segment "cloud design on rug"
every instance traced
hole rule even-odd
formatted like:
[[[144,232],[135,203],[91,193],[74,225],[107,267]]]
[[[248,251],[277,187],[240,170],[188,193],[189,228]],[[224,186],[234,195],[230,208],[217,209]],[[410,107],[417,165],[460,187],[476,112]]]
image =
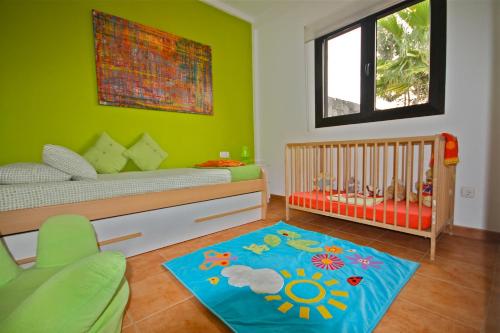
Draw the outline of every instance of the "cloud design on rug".
[[[280,274],[273,270],[268,268],[260,269],[254,269],[248,266],[242,265],[236,265],[224,268],[221,272],[223,276],[228,278],[228,284],[235,287],[242,287],[249,286],[254,293],[261,294],[274,294],[279,292],[282,288],[284,284],[284,281]]]

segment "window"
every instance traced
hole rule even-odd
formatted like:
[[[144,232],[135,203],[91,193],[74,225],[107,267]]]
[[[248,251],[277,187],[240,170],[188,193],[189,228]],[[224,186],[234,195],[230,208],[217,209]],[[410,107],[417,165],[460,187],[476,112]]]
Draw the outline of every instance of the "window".
[[[315,81],[316,127],[322,127],[414,117],[444,114],[446,30],[446,0],[413,0],[407,1],[370,16],[341,29],[315,39]]]

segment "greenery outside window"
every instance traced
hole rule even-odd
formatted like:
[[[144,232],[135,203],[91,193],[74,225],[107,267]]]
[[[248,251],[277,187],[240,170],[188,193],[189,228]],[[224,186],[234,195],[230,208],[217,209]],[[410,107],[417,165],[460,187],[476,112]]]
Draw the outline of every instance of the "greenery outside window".
[[[445,97],[446,25],[446,0],[409,0],[365,18],[341,29],[315,39],[315,85],[316,127],[322,127],[405,118],[443,114]]]

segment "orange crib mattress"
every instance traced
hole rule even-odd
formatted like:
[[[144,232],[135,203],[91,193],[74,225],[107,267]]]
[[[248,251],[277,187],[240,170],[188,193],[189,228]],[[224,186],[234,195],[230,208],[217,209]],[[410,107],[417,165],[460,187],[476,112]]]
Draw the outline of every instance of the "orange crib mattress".
[[[323,203],[325,206],[325,211],[347,216],[354,217],[355,208],[358,218],[363,218],[363,200],[359,199],[360,203],[356,204],[347,204],[342,202],[330,201],[328,197],[331,192],[326,192],[324,197],[322,191],[315,191],[311,192],[295,192],[289,198],[290,204],[317,210],[323,211]],[[366,206],[366,220],[373,220],[375,210],[375,221],[384,223],[384,201],[373,206]],[[419,208],[418,203],[409,203],[409,219],[408,226],[413,229],[418,229],[419,220],[418,215]],[[406,201],[402,201],[396,203],[397,219],[397,226],[406,227]],[[422,230],[428,229],[431,225],[432,221],[432,210],[430,207],[422,206],[422,213],[421,226]],[[387,200],[387,205],[386,224],[394,225],[395,219],[395,209],[394,200]]]

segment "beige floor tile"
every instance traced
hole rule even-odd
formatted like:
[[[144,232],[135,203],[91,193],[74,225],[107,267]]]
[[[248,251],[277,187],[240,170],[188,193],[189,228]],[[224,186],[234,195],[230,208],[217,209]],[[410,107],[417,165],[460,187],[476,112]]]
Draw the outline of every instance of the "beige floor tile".
[[[160,254],[160,250],[146,253],[133,257],[127,258],[127,264],[126,277],[129,283],[138,282],[147,277],[155,274],[163,272],[165,270],[161,267],[161,263],[165,261]]]
[[[133,324],[133,322],[130,317],[128,312],[127,310],[124,314],[122,322],[122,328],[128,327],[129,326]]]
[[[304,222],[308,222],[318,217],[318,215],[316,214],[311,213],[297,210],[294,209],[290,209],[290,218],[293,219],[299,219]]]
[[[200,333],[223,332],[229,332],[231,331],[214,316],[201,307],[192,300],[187,300],[175,306],[155,314],[136,324],[139,332],[148,333],[161,333],[165,332],[174,333],[179,332]]]
[[[304,222],[299,219],[292,219],[286,223],[303,229],[320,233],[328,234],[332,229],[324,226],[315,224],[309,223]]]
[[[496,257],[496,244],[487,243],[477,240],[443,234],[439,238],[437,242],[436,255],[447,258],[482,266],[493,267]]]
[[[309,223],[320,225],[333,229],[337,230],[343,227],[347,224],[351,223],[353,222],[345,221],[331,217],[318,215],[317,217],[310,220]]]
[[[370,226],[352,222],[354,223],[348,223],[338,229],[340,231],[354,234],[368,238],[376,238],[383,234],[386,231],[383,229]]]
[[[159,250],[159,254],[163,257],[163,262],[192,252],[207,246],[214,244],[216,242],[209,236],[197,238],[187,241],[169,246],[166,247]]]
[[[339,230],[332,230],[328,232],[328,234],[336,238],[338,238],[349,241],[355,243],[359,245],[367,246],[369,244],[373,242],[373,239],[368,238],[349,233],[343,232]]]
[[[496,333],[500,332],[500,293],[490,293],[489,297],[488,308],[487,316],[485,326],[485,333]]]
[[[440,333],[479,332],[479,330],[468,327],[429,311],[422,307],[397,298],[393,303],[384,317],[379,323],[374,331],[376,333],[392,333],[396,332],[413,333],[419,333],[423,332],[434,333]]]
[[[470,264],[465,264],[461,261],[449,259],[438,256],[436,256],[435,261],[431,261],[427,255],[421,262],[421,266],[417,272],[419,274],[434,278],[443,280],[448,282],[480,291],[487,292],[491,285],[492,269],[482,266]],[[467,269],[467,274],[464,274],[464,269]]]
[[[130,284],[131,293],[130,298],[130,304],[128,310],[132,320],[136,322],[153,313],[164,309],[180,301],[192,296],[189,291],[186,290],[170,273],[165,270],[164,272],[147,277],[139,282]]]
[[[390,230],[387,230],[379,236],[377,240],[387,243],[394,244],[398,245],[417,250],[423,252],[427,252],[430,248],[430,240],[423,237],[403,233]]]
[[[441,315],[474,328],[480,329],[484,320],[486,311],[486,294],[439,280],[416,274],[402,290],[399,296],[403,299],[421,306],[433,312],[441,314]]]
[[[423,258],[425,252],[418,251],[413,249],[391,244],[378,241],[374,241],[368,246],[378,250],[401,258],[410,260],[418,262]]]
[[[126,327],[122,327],[122,328],[121,332],[124,333],[137,333],[138,331],[136,329],[135,325],[133,325]]]

